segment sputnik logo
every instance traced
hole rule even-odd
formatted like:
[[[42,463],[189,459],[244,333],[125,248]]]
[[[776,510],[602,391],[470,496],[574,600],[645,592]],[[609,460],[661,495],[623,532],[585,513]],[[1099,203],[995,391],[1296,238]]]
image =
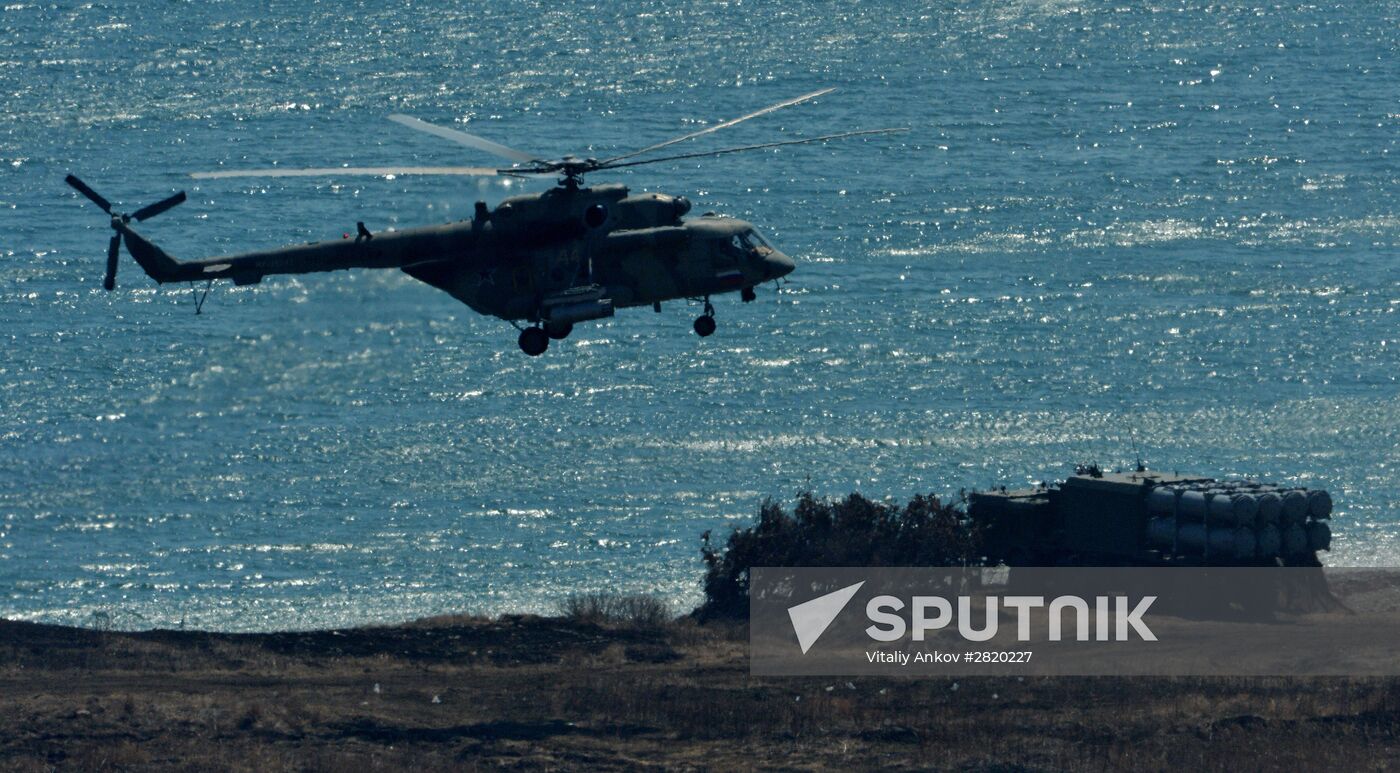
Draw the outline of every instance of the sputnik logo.
[[[798,640],[802,653],[806,654],[863,585],[863,581],[789,608],[788,613]]]

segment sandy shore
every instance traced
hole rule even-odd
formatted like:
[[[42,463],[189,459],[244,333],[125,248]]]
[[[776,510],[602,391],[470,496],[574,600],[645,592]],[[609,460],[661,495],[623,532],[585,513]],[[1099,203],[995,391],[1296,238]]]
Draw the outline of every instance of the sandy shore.
[[[997,770],[1216,768],[1249,769],[1380,769],[1400,765],[1400,679],[1169,679],[1165,678],[759,679],[748,676],[744,629],[681,622],[657,626],[599,625],[558,618],[507,617],[499,619],[441,618],[392,627],[302,633],[230,634],[160,631],[118,634],[0,620],[0,767],[23,770],[224,769],[630,769],[649,766],[688,769],[786,768],[795,769],[910,768]]]

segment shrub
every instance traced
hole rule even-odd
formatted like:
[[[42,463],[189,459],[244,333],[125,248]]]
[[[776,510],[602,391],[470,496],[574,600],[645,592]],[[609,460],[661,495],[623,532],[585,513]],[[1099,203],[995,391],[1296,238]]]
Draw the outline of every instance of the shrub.
[[[661,599],[646,595],[633,595],[625,596],[602,592],[591,592],[570,595],[559,603],[559,613],[574,622],[602,625],[629,625],[639,627],[658,627],[669,621],[672,616],[669,608]]]
[[[854,493],[837,500],[818,498],[810,493],[801,493],[791,515],[771,499],[763,501],[754,525],[734,530],[722,548],[712,543],[710,531],[702,536],[702,554],[708,567],[705,582],[705,602],[696,612],[698,618],[741,617],[747,613],[750,568],[754,566],[964,566],[979,560],[979,537],[959,506],[942,503],[937,497],[918,495],[905,505],[873,501]]]

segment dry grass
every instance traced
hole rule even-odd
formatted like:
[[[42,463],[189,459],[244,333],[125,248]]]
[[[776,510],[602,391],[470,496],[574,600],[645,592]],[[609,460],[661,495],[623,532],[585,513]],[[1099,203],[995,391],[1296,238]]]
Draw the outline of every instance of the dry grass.
[[[401,627],[298,634],[102,633],[0,622],[0,768],[24,770],[269,770],[575,768],[631,770],[651,764],[673,768],[930,768],[966,770],[1116,770],[1120,769],[1381,770],[1400,764],[1400,679],[975,678],[947,679],[783,679],[748,676],[745,629],[672,621],[651,627],[558,618],[512,617],[494,621],[454,616]]]

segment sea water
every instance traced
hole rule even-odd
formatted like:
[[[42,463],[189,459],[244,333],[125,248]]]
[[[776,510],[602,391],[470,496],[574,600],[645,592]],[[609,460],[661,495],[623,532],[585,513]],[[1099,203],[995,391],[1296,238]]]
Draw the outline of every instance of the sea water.
[[[700,599],[700,535],[747,522],[765,497],[861,492],[876,499],[1063,478],[1078,461],[1258,478],[1330,489],[1338,504],[1330,565],[1393,565],[1400,556],[1400,55],[1400,5],[1062,2],[880,3],[459,3],[425,0],[400,8],[341,2],[76,3],[15,1],[0,13],[0,616],[86,625],[254,630],[360,624],[452,612],[546,611],[580,589],[660,594],[682,612]],[[498,160],[385,121],[399,111],[546,156],[619,154],[830,85],[836,93],[674,149],[688,152],[890,126],[908,133],[645,166],[592,178],[691,198],[697,207],[747,219],[799,263],[786,286],[760,288],[756,303],[717,297],[719,332],[702,341],[689,330],[698,309],[681,301],[582,326],[539,359],[521,354],[514,329],[394,270],[272,277],[253,287],[215,286],[199,317],[189,287],[157,287],[124,255],[116,293],[101,291],[107,218],[62,183],[71,171],[129,211],[184,188],[191,200],[140,228],[177,257],[197,258],[376,230],[468,219],[474,203],[547,188],[551,181],[405,177],[191,181],[188,171],[286,166],[491,165]]]

